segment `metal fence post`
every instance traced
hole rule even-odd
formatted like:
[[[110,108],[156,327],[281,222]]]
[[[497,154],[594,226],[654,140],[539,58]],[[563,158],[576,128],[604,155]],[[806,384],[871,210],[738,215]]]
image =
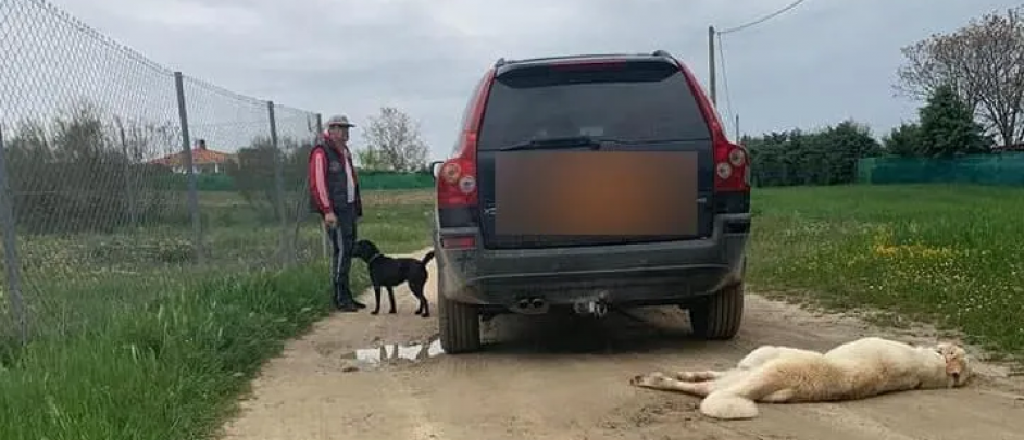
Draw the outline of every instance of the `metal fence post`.
[[[11,188],[7,172],[6,155],[6,148],[3,141],[2,127],[0,127],[0,228],[2,228],[2,240],[4,251],[4,263],[13,316],[17,320],[17,324],[20,340],[23,345],[28,342],[28,320],[21,283],[21,263],[16,250],[17,241],[16,222],[14,214],[14,195]]]
[[[287,265],[291,263],[293,259],[293,254],[288,237],[288,227],[284,185],[284,173],[283,154],[279,146],[275,110],[275,106],[273,101],[267,101],[267,105],[270,129],[270,140],[273,152],[276,208],[281,228],[279,248],[281,255],[283,264]]]
[[[186,105],[183,76],[182,72],[175,72],[174,77],[177,96],[178,111],[180,120],[184,159],[186,169],[188,193],[187,198],[187,205],[193,229],[196,262],[201,266],[205,264],[205,259],[202,240],[202,229],[198,199],[198,186],[197,177],[193,168],[193,161]]]
[[[327,257],[331,255],[331,245],[329,235],[325,227],[321,226],[322,236],[322,248],[324,257]],[[321,113],[316,113],[316,132],[314,136],[314,146],[319,140],[320,136],[322,136],[324,129],[322,115]]]
[[[135,193],[136,189],[133,184],[132,173],[133,170],[132,163],[133,156],[129,152],[128,144],[123,123],[118,119],[118,126],[122,151],[124,158],[123,177],[127,200],[128,204],[129,218],[130,225],[134,228],[138,227],[138,213]]]

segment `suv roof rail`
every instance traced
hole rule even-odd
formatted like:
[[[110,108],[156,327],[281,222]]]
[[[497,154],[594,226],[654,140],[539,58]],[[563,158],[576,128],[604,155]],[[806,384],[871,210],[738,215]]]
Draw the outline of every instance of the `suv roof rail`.
[[[673,58],[672,54],[665,50],[659,49],[650,52],[628,53],[584,53],[568,55],[564,55],[543,57],[515,60],[502,57],[496,60],[494,64],[494,68],[500,68],[507,65],[523,62],[539,62],[554,61],[572,59],[602,57],[637,56],[646,56],[668,58]]]

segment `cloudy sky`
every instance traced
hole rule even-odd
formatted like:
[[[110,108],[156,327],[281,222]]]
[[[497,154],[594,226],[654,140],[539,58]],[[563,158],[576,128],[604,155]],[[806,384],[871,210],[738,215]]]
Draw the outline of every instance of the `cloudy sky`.
[[[707,77],[707,25],[731,28],[784,6],[792,0],[559,0],[474,1],[464,0],[309,0],[292,3],[268,0],[55,0],[57,4],[90,25],[161,64],[236,92],[328,114],[344,113],[361,124],[382,105],[397,106],[420,121],[433,158],[444,158],[451,149],[463,105],[473,83],[499,57],[516,58],[572,53],[667,50],[688,62],[705,82]],[[769,22],[723,37],[731,108],[741,116],[741,132],[751,134],[794,127],[814,128],[850,117],[873,125],[876,135],[915,115],[916,104],[893,96],[892,85],[901,59],[900,48],[933,33],[951,31],[984,12],[1011,7],[1019,2],[1008,0],[810,0]],[[730,117],[720,75],[719,107],[723,116]]]

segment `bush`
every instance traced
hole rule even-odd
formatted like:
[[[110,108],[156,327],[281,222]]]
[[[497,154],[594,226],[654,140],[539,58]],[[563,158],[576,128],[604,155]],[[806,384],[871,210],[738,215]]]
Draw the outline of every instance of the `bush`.
[[[109,233],[140,218],[159,219],[173,201],[161,195],[169,188],[159,185],[171,172],[169,168],[143,164],[141,158],[165,149],[175,138],[168,126],[147,125],[123,121],[117,118],[105,118],[94,106],[84,103],[66,114],[56,118],[49,125],[36,121],[28,121],[3,140],[18,226],[27,232],[41,234],[83,232],[87,231]],[[81,219],[95,217],[99,213],[103,221],[89,222]]]
[[[852,121],[845,121],[835,126],[831,126],[817,132],[809,133],[796,129],[782,133],[773,133],[757,138],[746,137],[740,141],[751,153],[751,181],[754,186],[762,187],[808,185],[827,185],[848,184],[856,181],[858,161],[863,158],[877,156],[881,148],[867,127]]]

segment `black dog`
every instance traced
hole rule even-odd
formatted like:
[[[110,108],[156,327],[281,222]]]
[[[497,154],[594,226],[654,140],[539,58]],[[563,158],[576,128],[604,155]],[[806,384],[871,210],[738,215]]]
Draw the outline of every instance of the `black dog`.
[[[410,258],[391,258],[384,255],[372,241],[363,239],[356,242],[354,246],[352,255],[362,260],[366,263],[374,289],[376,305],[371,314],[378,314],[380,306],[381,286],[387,289],[390,306],[389,313],[393,314],[397,313],[393,288],[407,281],[413,295],[421,302],[415,313],[424,317],[429,317],[429,307],[428,302],[424,295],[424,287],[428,278],[427,263],[434,258],[435,254],[433,250],[429,251],[422,260],[418,260]]]

